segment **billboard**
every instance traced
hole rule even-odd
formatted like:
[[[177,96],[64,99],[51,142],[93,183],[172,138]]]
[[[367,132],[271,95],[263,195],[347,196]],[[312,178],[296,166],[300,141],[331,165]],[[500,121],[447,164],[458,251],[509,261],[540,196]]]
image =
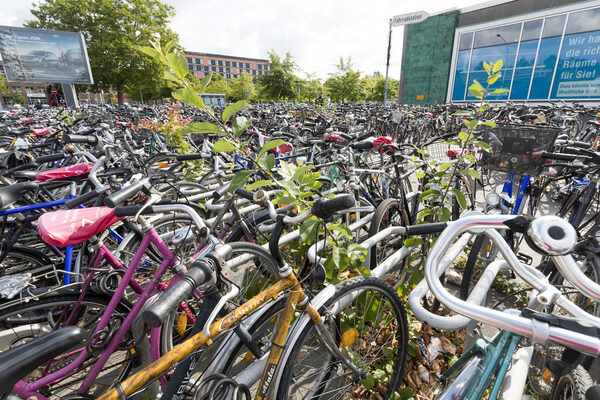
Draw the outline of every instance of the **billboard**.
[[[45,30],[14,27],[0,26],[0,53],[6,74],[7,81],[50,82],[92,84],[93,80],[84,39],[82,33]]]

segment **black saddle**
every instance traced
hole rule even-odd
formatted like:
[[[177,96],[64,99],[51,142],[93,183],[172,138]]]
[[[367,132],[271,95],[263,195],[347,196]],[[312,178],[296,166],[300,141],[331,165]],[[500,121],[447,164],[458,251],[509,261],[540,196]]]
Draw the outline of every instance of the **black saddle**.
[[[19,200],[23,195],[29,192],[38,188],[38,184],[34,182],[21,182],[4,187],[0,187],[0,210],[5,208]]]
[[[532,121],[540,117],[538,116],[540,115],[532,114],[525,114],[518,116],[519,119],[526,122],[528,121]]]
[[[0,390],[0,398],[4,398],[8,395],[15,384],[36,368],[84,341],[86,334],[84,330],[78,327],[73,326],[60,329],[0,354],[0,382],[2,382]]]
[[[32,129],[28,127],[20,127],[22,128],[12,129],[8,132],[7,131],[7,136],[20,136],[28,134],[33,132],[33,129]]]
[[[15,179],[20,180],[34,181],[39,173],[43,171],[35,170],[18,170],[20,171],[15,171],[12,175]]]

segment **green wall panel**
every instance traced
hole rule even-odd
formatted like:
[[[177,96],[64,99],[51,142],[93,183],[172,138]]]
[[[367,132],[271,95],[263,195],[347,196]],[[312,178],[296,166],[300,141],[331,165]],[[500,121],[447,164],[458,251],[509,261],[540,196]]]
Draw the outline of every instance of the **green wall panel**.
[[[432,104],[445,102],[449,77],[455,29],[458,23],[458,11],[446,14],[434,16],[418,24],[408,25],[406,47],[403,70],[403,83],[402,104]],[[417,101],[417,95],[423,95],[425,99]]]

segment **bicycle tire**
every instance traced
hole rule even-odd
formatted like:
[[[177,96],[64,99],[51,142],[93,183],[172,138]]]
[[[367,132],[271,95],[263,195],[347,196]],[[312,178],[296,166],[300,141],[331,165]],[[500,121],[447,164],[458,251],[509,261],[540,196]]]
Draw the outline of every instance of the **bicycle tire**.
[[[476,264],[479,259],[480,254],[484,248],[484,245],[489,241],[488,237],[484,234],[480,234],[476,236],[476,237],[469,251],[469,253],[464,269],[460,287],[460,291],[459,295],[462,300],[466,300],[471,290],[471,281]]]
[[[361,276],[349,279],[337,285],[335,294],[321,307],[320,312],[329,328],[335,328],[334,338],[356,362],[356,357],[362,359],[358,362],[363,366],[376,368],[367,375],[367,379],[348,382],[342,377],[340,382],[334,382],[329,389],[328,384],[339,379],[332,376],[344,369],[341,364],[330,358],[327,350],[321,349],[313,334],[314,324],[311,320],[301,332],[296,341],[290,344],[290,355],[283,370],[276,399],[311,399],[322,398],[325,393],[335,393],[338,398],[346,398],[344,395],[361,387],[367,389],[360,397],[364,399],[378,398],[387,399],[391,397],[400,384],[406,360],[408,341],[408,324],[401,300],[391,286],[377,278]],[[385,338],[394,340],[394,345],[386,348],[385,344],[389,343],[384,339],[381,348],[373,354],[372,343],[378,343],[376,338],[357,338],[362,330],[369,329],[365,324],[367,317],[372,318],[369,322],[377,330],[382,331],[384,327],[395,329],[397,331],[385,332]],[[367,386],[377,368],[382,368],[385,376],[377,377],[377,392],[370,392]],[[372,308],[375,304],[381,305],[383,303],[390,306],[385,323],[380,315],[379,311]],[[380,360],[386,356],[393,365],[386,363],[383,367],[380,362],[371,366],[364,360],[371,356]],[[377,303],[368,297],[367,289],[383,296]],[[344,313],[346,303],[353,307],[352,312]],[[305,360],[316,362],[315,366],[305,364]],[[353,317],[359,317],[358,321],[349,321]]]
[[[0,310],[0,332],[4,338],[2,351],[12,348],[60,327],[55,324],[54,318],[77,303],[79,294],[48,295],[30,298],[28,302],[22,302]],[[120,347],[111,356],[102,373],[91,386],[88,394],[96,395],[108,389],[114,382],[126,378],[133,366],[133,354],[129,349],[132,344],[130,339]],[[71,325],[79,326],[91,333],[103,312],[110,302],[110,298],[90,294],[86,294],[81,302],[76,317]],[[51,384],[44,388],[45,397],[56,396],[62,396],[75,392],[81,382],[86,378],[89,368],[84,368],[62,380]],[[57,357],[45,367],[51,372],[61,368],[74,360],[80,352],[73,349]],[[130,312],[130,306],[125,303],[119,303],[117,307],[115,317],[123,318]],[[34,380],[32,374],[39,374],[44,372],[44,368],[40,367],[26,377],[26,381]],[[91,366],[95,358],[102,353],[99,348],[96,355],[92,354],[86,362],[86,366]],[[80,348],[88,346],[87,339]],[[91,319],[84,319],[89,312]],[[114,372],[106,372],[116,368]],[[115,364],[109,364],[111,359]]]
[[[556,380],[552,390],[552,395],[551,400],[562,400],[566,399],[573,400],[586,400],[585,394],[589,387],[593,386],[595,384],[589,373],[580,365],[579,365],[569,373]]]
[[[377,207],[370,223],[368,234],[369,238],[386,228],[393,225],[402,226],[406,226],[410,225],[410,217],[402,206],[399,200],[391,198],[385,200]],[[404,235],[395,238],[391,241],[383,241],[376,244],[370,249],[370,269],[373,269],[394,251],[402,247],[404,242]],[[398,274],[402,274],[408,261],[408,257],[406,257],[399,266]],[[390,245],[392,251],[385,251]]]

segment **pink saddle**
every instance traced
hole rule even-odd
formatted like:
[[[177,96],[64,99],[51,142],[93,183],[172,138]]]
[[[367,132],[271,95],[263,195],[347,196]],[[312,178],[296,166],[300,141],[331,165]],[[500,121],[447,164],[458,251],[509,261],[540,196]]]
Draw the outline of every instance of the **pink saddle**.
[[[95,163],[91,162],[89,163],[83,163],[71,165],[67,166],[42,172],[37,175],[35,181],[44,181],[61,179],[70,177],[79,176],[87,174],[91,170]]]
[[[38,232],[42,240],[47,243],[59,247],[64,247],[77,244],[89,239],[123,218],[121,217],[116,217],[113,209],[106,207],[93,207],[91,208],[81,208],[69,210],[60,210],[43,214],[38,220]]]

